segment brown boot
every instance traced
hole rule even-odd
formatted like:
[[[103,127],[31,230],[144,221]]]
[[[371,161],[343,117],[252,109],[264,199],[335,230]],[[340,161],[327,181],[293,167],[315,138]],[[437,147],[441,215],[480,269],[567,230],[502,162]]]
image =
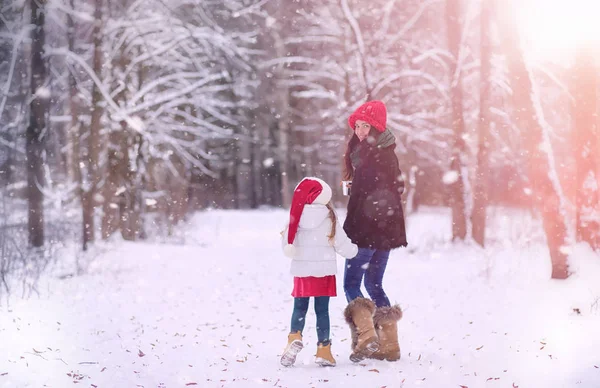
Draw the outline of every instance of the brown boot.
[[[352,353],[349,359],[354,362],[358,362],[368,357],[379,348],[378,338],[373,323],[373,316],[375,309],[375,305],[371,300],[359,297],[349,303],[344,312],[344,316],[350,327],[352,333],[356,332],[356,342],[353,334],[353,344]]]
[[[303,349],[302,336],[300,331],[288,334],[288,343],[281,357],[281,365],[288,367],[293,365],[295,363],[297,354]]]
[[[402,317],[402,309],[397,305],[389,307],[380,307],[376,309],[373,319],[376,331],[379,338],[379,350],[370,355],[369,358],[391,361],[396,361],[400,359],[400,348],[398,338],[397,323]]]
[[[331,345],[330,343],[326,345],[318,344],[318,346],[315,361],[318,365],[323,366],[336,366],[336,361],[333,356],[331,352]]]
[[[356,347],[358,342],[358,335],[356,327],[353,322],[351,323],[349,323],[349,325],[351,332],[351,348],[353,351]]]

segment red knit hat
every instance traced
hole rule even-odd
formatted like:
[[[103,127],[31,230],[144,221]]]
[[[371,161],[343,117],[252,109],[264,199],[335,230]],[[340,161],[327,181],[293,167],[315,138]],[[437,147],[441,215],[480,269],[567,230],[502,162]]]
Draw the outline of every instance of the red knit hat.
[[[293,244],[298,228],[302,213],[306,204],[319,204],[326,205],[331,199],[332,195],[332,191],[329,185],[319,178],[307,177],[302,180],[296,187],[294,192],[290,209],[290,216],[288,230],[287,243],[284,249],[284,253],[289,257],[294,257],[295,253],[295,248]]]
[[[354,130],[356,121],[361,120],[366,122],[380,132],[384,132],[386,128],[387,112],[385,104],[381,101],[376,100],[367,102],[362,105],[349,117],[348,122],[353,131]]]

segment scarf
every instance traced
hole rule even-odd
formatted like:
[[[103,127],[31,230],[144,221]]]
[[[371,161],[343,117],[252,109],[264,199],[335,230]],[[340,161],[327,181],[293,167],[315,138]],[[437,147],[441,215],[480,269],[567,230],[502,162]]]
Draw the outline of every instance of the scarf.
[[[354,148],[350,155],[351,162],[354,169],[358,168],[361,164],[366,153],[372,150],[385,148],[395,144],[395,137],[389,129],[387,129],[377,137],[376,142],[374,146],[370,144],[368,138],[363,141],[358,143]]]

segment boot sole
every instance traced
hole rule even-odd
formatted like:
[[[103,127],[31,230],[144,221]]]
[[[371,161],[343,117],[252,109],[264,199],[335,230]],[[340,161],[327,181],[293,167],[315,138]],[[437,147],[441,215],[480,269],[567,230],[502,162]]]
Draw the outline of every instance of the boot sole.
[[[283,354],[280,361],[281,365],[287,367],[291,366],[295,363],[297,354],[303,349],[303,344],[301,341],[295,340],[289,346]]]
[[[323,367],[334,367],[336,366],[336,362],[332,362],[326,359],[318,357],[318,358],[315,359],[315,363]]]
[[[376,352],[366,358],[372,359],[391,362],[400,360],[401,357],[399,356],[392,356],[379,354]]]
[[[374,353],[379,350],[379,344],[376,340],[372,342],[368,343],[364,349],[360,351],[352,353],[350,356],[350,360],[353,362],[359,362],[369,357]]]

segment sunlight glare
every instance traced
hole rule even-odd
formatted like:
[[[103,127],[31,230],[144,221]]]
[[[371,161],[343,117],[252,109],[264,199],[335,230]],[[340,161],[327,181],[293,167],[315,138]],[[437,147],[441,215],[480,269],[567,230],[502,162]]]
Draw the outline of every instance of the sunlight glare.
[[[519,25],[524,41],[528,57],[532,58],[558,60],[572,56],[577,49],[582,48],[591,49],[597,47],[600,40],[600,22],[597,21],[600,14],[600,0],[526,0],[520,3],[519,17]]]

